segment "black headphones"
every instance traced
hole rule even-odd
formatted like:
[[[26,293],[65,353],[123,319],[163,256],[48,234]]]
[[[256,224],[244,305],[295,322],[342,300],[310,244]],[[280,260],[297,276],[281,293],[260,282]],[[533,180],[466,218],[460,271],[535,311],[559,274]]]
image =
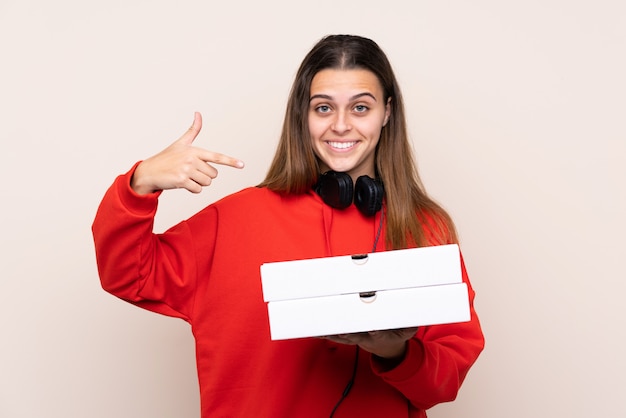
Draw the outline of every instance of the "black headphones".
[[[384,194],[384,190],[382,182],[365,175],[359,177],[354,185],[351,176],[345,173],[329,171],[321,174],[314,188],[315,192],[319,195],[326,204],[337,209],[344,209],[351,205],[353,202],[360,212],[367,216],[372,216],[381,210]]]

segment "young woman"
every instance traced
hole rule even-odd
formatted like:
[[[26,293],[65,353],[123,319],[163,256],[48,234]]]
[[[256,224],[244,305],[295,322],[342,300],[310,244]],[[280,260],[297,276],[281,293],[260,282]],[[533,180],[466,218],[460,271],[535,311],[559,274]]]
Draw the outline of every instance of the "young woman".
[[[356,36],[336,35],[321,39],[303,60],[292,87],[278,149],[265,180],[259,186],[246,189],[222,199],[160,235],[151,232],[160,192],[180,187],[197,194],[217,176],[214,164],[243,168],[240,160],[192,146],[201,128],[201,116],[196,114],[190,130],[162,152],[135,165],[129,172],[117,178],[100,205],[93,227],[99,271],[104,290],[148,310],[188,320],[195,338],[203,417],[425,417],[428,407],[454,399],[466,375],[483,348],[484,340],[473,305],[474,293],[470,286],[471,321],[462,323],[294,340],[270,341],[267,308],[263,300],[259,268],[264,263],[454,243],[457,239],[451,217],[424,192],[412,155],[399,87],[385,53],[371,40]],[[463,280],[470,284],[463,266]]]

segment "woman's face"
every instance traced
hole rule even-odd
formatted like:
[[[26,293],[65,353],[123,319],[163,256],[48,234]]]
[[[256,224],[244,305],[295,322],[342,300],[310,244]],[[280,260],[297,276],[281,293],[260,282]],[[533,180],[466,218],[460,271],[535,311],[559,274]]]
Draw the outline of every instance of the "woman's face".
[[[317,73],[311,82],[308,118],[309,129],[314,151],[319,159],[322,172],[330,170],[348,173],[354,180],[362,175],[375,176],[375,152],[383,126],[387,123],[390,113],[390,103],[384,101],[383,89],[377,77],[370,71],[362,69],[339,70],[333,69],[326,69]]]

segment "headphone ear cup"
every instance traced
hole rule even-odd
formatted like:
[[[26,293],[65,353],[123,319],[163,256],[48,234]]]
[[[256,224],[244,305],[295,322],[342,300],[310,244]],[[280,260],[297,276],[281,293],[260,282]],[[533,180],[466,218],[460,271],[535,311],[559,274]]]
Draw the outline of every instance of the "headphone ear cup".
[[[354,187],[352,179],[348,174],[332,171],[328,171],[320,176],[315,189],[325,203],[330,206],[337,209],[344,209],[351,205],[353,201],[354,191]]]
[[[373,216],[381,209],[384,195],[384,189],[381,182],[368,176],[361,176],[356,180],[355,189],[354,202],[356,207],[366,216]]]

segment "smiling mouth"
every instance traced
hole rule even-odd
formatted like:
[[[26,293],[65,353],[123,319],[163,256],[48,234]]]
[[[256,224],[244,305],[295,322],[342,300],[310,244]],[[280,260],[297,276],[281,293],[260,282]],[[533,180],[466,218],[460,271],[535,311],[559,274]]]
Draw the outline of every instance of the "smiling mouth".
[[[335,141],[326,141],[329,146],[335,149],[343,150],[348,149],[354,147],[357,143],[358,141],[341,142]]]

